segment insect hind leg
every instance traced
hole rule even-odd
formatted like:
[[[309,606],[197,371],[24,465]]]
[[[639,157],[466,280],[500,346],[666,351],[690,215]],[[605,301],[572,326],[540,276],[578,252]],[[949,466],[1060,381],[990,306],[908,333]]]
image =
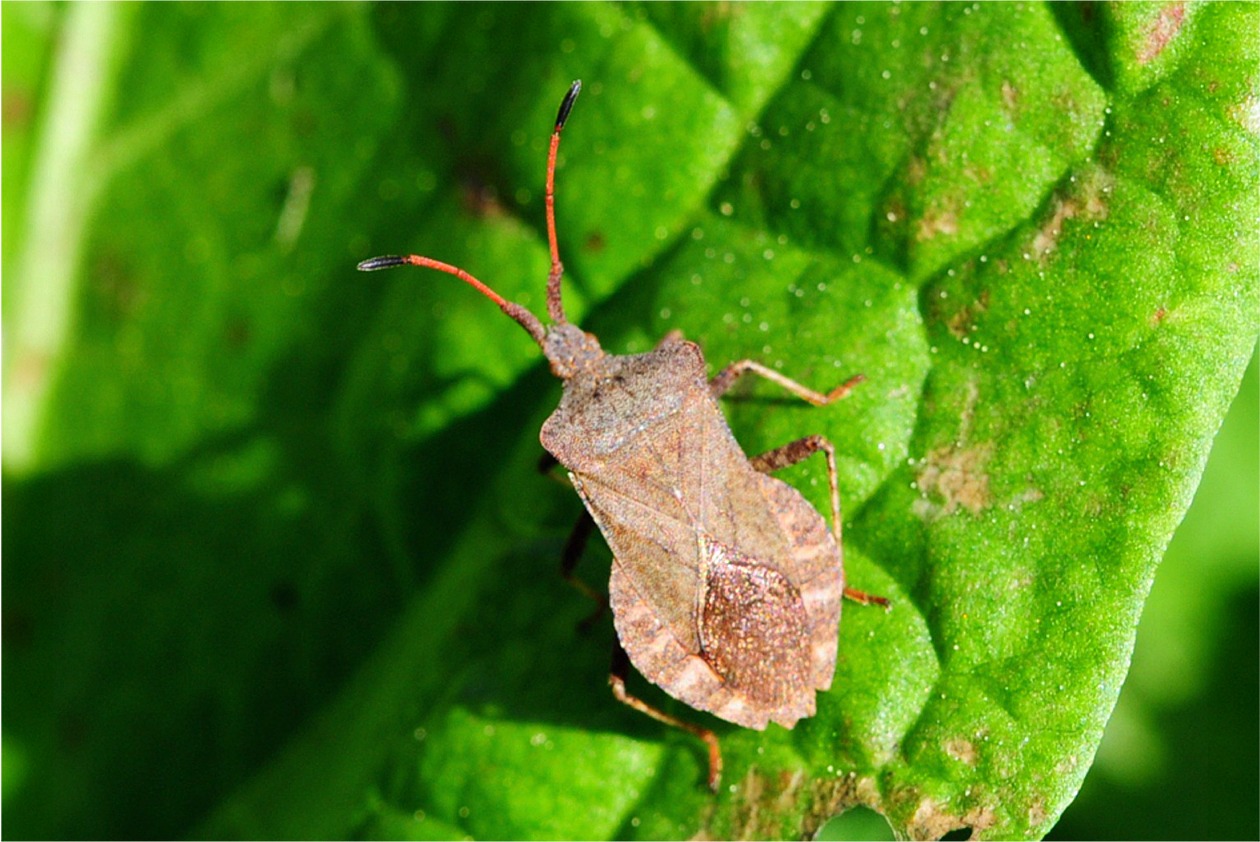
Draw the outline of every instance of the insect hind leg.
[[[841,513],[834,445],[822,435],[810,435],[750,458],[750,463],[756,471],[767,474],[796,464],[820,451],[825,454],[827,465],[827,476],[831,499],[833,531],[838,542],[841,536]]]
[[[829,440],[820,435],[810,435],[749,459],[754,469],[762,473],[770,473],[798,463],[820,451],[825,454],[833,520],[833,533],[838,544],[840,542],[842,525],[838,479],[834,447]],[[869,594],[858,590],[846,587],[843,592],[846,597],[863,604],[877,604],[887,608],[891,605],[886,598]]]
[[[717,735],[711,730],[673,716],[628,693],[625,686],[630,664],[628,656],[621,644],[617,642],[614,646],[609,678],[610,687],[615,698],[624,704],[660,722],[688,732],[705,742],[708,749],[708,757],[709,765],[707,783],[710,790],[716,794],[720,783],[722,767],[722,760],[720,746]]]

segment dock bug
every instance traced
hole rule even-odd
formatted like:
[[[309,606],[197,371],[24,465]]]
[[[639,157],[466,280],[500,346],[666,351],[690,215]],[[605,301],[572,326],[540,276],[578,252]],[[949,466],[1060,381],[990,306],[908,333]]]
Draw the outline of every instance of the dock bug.
[[[554,179],[559,137],[582,84],[575,80],[561,104],[550,141],[545,190],[546,223],[551,259],[546,295],[548,327],[526,308],[508,301],[462,269],[424,256],[382,256],[360,262],[363,272],[408,264],[452,274],[492,300],[537,342],[563,386],[562,401],[541,429],[541,444],[567,471],[587,510],[565,549],[564,572],[569,579],[591,525],[598,525],[614,554],[608,597],[618,638],[609,681],[616,699],[663,722],[687,730],[706,742],[709,749],[709,786],[716,790],[723,762],[716,734],[667,713],[626,692],[627,661],[677,700],[744,727],[763,730],[771,721],[787,728],[815,713],[815,692],[830,688],[835,668],[842,597],[888,606],[887,600],[846,588],[840,546],[841,517],[834,448],[827,439],[814,434],[749,459],[734,438],[716,400],[742,375],[751,371],[818,407],[844,397],[863,377],[858,374],[824,395],[748,359],[730,364],[710,381],[700,348],[677,334],[667,335],[652,352],[630,355],[607,355],[595,337],[567,321],[561,301],[562,265],[558,255],[554,208]],[[821,452],[826,458],[832,529],[797,490],[767,474]]]

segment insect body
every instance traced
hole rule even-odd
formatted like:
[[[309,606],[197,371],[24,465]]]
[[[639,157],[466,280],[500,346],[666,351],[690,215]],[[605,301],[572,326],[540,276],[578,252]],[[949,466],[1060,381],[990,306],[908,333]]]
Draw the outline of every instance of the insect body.
[[[748,360],[731,364],[710,382],[699,346],[671,333],[652,352],[623,356],[604,353],[596,338],[566,320],[560,294],[561,274],[554,223],[554,169],[560,134],[581,85],[575,81],[560,107],[550,146],[545,197],[552,264],[547,287],[548,327],[526,308],[507,301],[463,270],[420,255],[376,257],[358,264],[363,271],[407,264],[437,269],[460,278],[494,301],[535,339],[563,384],[562,402],[542,426],[541,443],[564,468],[614,554],[608,597],[620,643],[610,679],[616,698],[662,721],[685,729],[706,740],[710,754],[709,786],[716,788],[722,766],[719,746],[714,732],[670,715],[625,692],[626,657],[646,678],[686,704],[748,728],[763,729],[771,721],[788,728],[815,712],[815,691],[828,689],[834,673],[842,596],[886,605],[888,601],[845,588],[839,537],[840,521],[834,450],[822,436],[809,436],[750,460],[734,439],[716,401],[742,373],[756,372],[818,406],[843,397],[862,377],[856,377],[823,395]],[[794,488],[766,474],[822,451],[827,461],[834,532]],[[567,552],[566,569],[577,558]]]
[[[741,725],[761,729],[771,720],[788,727],[814,712],[814,690],[829,687],[835,662],[840,598],[844,588],[839,548],[820,517],[792,487],[755,470],[732,436],[708,384],[703,357],[697,345],[674,338],[645,355],[589,357],[581,374],[567,379],[560,406],[542,427],[541,442],[571,473],[574,485],[614,553],[610,600],[619,639],[639,672],[687,704]]]

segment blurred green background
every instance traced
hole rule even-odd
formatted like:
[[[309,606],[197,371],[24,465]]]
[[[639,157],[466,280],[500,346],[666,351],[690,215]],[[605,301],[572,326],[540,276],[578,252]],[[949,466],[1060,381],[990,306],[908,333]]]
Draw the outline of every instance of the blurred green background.
[[[554,23],[504,34],[494,6],[401,8],[342,5],[90,6],[3,4],[3,270],[4,370],[3,807],[10,837],[186,836],[279,752],[363,665],[433,572],[424,562],[448,551],[482,493],[463,467],[533,423],[520,397],[548,387],[535,355],[513,326],[486,337],[463,328],[498,316],[474,295],[356,277],[354,262],[377,252],[416,248],[468,266],[514,268],[493,278],[505,296],[538,306],[547,253],[538,247],[545,132],[566,82],[553,56],[584,57],[587,45]],[[1260,395],[1254,358],[1190,510],[1163,563],[1144,612],[1131,672],[1091,772],[1052,838],[1254,838],[1259,836],[1260,489]],[[722,168],[670,171],[660,148],[692,145],[696,161],[720,157],[702,138],[647,112],[628,85],[608,108],[624,128],[656,119],[660,135],[627,152],[618,145],[618,125],[590,120],[560,177],[560,223],[581,282],[566,290],[576,318],[620,279],[670,254],[683,218],[715,193]],[[775,83],[701,47],[720,15],[627,5],[589,14],[628,46],[589,55],[588,87],[605,78],[641,79],[638,63],[683,75],[665,44],[623,24],[646,22],[673,36],[672,48],[706,57],[734,103],[758,102]],[[569,512],[528,527],[542,556],[558,547]],[[792,26],[761,45],[724,41],[733,54],[790,49]],[[831,839],[866,834],[870,817],[852,814],[826,828]],[[463,498],[424,481],[427,475],[462,477]],[[714,102],[690,119],[718,124],[736,119]],[[603,651],[573,655],[599,670]],[[423,218],[421,240],[399,238]],[[613,165],[600,161],[611,146],[624,153]],[[418,395],[442,395],[417,411]],[[443,51],[456,30],[460,51]]]

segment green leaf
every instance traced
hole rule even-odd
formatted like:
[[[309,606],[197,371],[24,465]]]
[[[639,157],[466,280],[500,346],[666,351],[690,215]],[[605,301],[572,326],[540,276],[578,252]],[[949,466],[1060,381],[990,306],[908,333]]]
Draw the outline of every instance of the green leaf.
[[[1130,672],[1083,789],[1051,834],[1057,839],[1198,836],[1222,839],[1256,836],[1260,789],[1255,761],[1260,725],[1251,713],[1260,703],[1260,663],[1255,659],[1258,595],[1256,560],[1260,555],[1260,445],[1254,432],[1260,427],[1260,386],[1257,382],[1257,359],[1254,355],[1240,390],[1218,434],[1192,506],[1168,548],[1143,611]],[[1167,798],[1174,788],[1184,793],[1184,798]]]
[[[653,838],[809,836],[839,812],[862,805],[916,838],[966,826],[983,838],[1042,837],[1081,787],[1124,681],[1145,596],[1258,338],[1258,7],[1242,4],[1047,7],[1041,4],[164,6],[5,6],[4,489],[8,496],[4,607],[6,819],[17,836]],[[415,270],[360,276],[353,265],[372,254],[417,252],[464,267],[508,298],[541,312],[549,262],[542,186],[554,108],[573,78],[585,80],[560,150],[556,202],[568,313],[616,353],[644,351],[674,328],[700,343],[711,368],[751,357],[817,389],[867,376],[844,402],[814,409],[763,383],[741,383],[725,404],[736,436],[751,454],[818,432],[837,444],[848,583],[892,599],[893,611],[845,606],[835,684],[795,729],[743,730],[689,710],[635,676],[630,692],[720,733],[727,769],[717,797],[704,790],[705,755],[699,742],[616,703],[606,687],[611,623],[577,631],[591,606],[553,574],[579,504],[570,490],[537,472],[538,432],[560,391],[528,337],[454,278]],[[781,472],[822,511],[828,494],[820,459]],[[578,571],[590,583],[606,581],[611,558],[596,540]]]

